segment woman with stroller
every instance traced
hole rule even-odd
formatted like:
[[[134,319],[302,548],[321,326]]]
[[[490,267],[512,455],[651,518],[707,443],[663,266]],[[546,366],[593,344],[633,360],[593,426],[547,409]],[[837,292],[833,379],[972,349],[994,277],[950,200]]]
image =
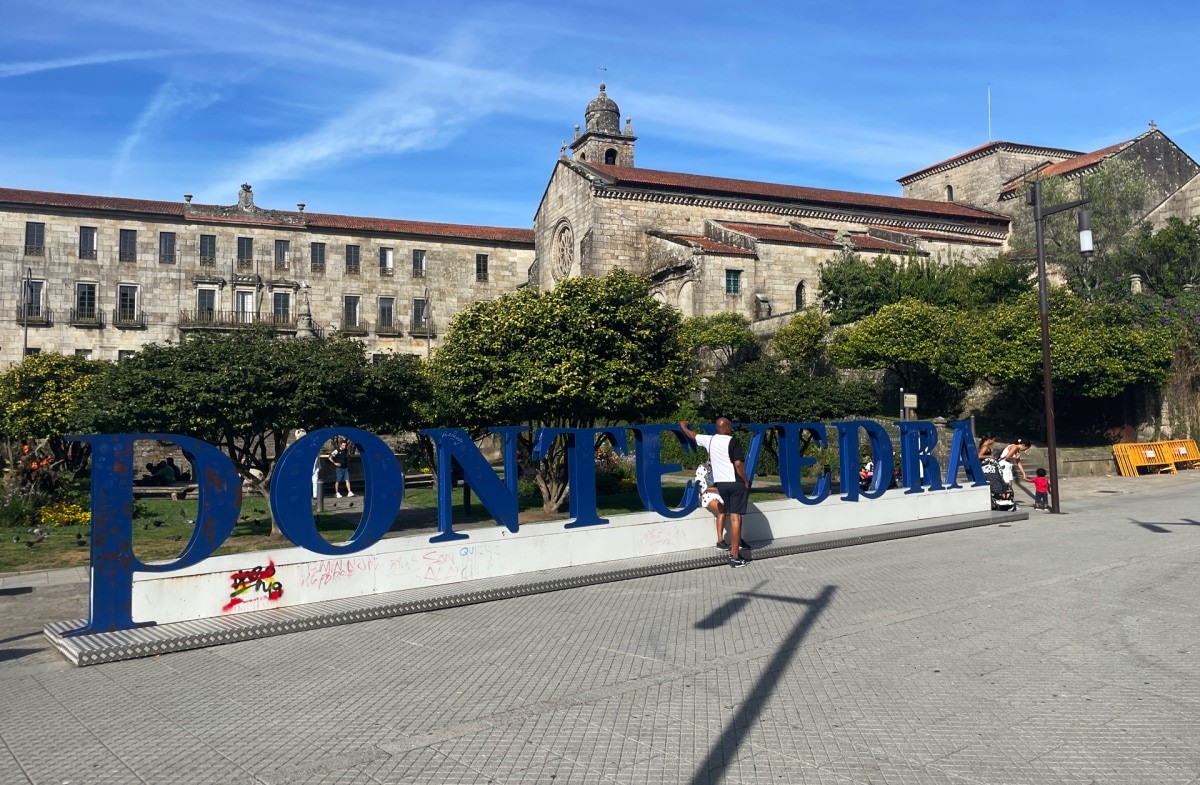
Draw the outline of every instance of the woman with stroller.
[[[1021,463],[1022,454],[1030,447],[1028,440],[1018,438],[1015,442],[1004,447],[998,452],[998,460],[1001,476],[1010,489],[1014,479],[1014,468],[1018,469],[1022,481],[1028,481],[1028,477]]]

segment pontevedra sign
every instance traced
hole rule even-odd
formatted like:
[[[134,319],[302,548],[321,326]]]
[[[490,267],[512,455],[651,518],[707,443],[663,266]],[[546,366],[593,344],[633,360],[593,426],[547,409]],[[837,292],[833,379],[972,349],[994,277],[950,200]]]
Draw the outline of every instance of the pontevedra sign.
[[[134,628],[132,595],[134,572],[168,573],[195,566],[213,554],[232,533],[239,515],[240,477],[228,456],[205,442],[185,436],[155,433],[77,436],[92,447],[92,510],[91,593],[88,621],[72,636]],[[270,507],[281,532],[298,547],[330,557],[347,557],[375,545],[393,525],[404,497],[403,476],[391,448],[375,435],[352,427],[312,431],[289,446],[279,459],[271,478]],[[682,467],[661,462],[659,446],[665,433],[692,449],[677,425],[636,425],[580,429],[542,428],[535,435],[535,461],[558,439],[566,439],[570,492],[568,529],[608,524],[597,512],[594,451],[597,436],[605,433],[619,455],[628,453],[627,430],[634,432],[636,477],[639,496],[646,509],[668,520],[686,517],[698,508],[699,490],[689,483],[677,508],[663,499],[662,477]],[[133,512],[134,444],[145,439],[168,441],[191,453],[199,490],[199,508],[193,534],[177,559],[147,565],[133,553]],[[450,463],[457,462],[474,493],[499,525],[514,533],[518,532],[517,437],[524,426],[492,427],[503,443],[503,478],[491,466],[465,430],[456,428],[424,430],[436,446],[438,473],[438,531],[429,540],[430,544],[470,539],[452,527]],[[325,443],[341,433],[359,446],[364,472],[363,513],[355,532],[342,544],[329,543],[317,530],[310,499],[312,468]],[[960,470],[972,485],[985,484],[968,420],[949,423],[952,439],[945,468],[931,453],[939,438],[933,422],[917,421],[900,422],[900,468],[904,495],[958,488]],[[815,422],[743,424],[751,433],[746,472],[752,478],[765,435],[773,430],[778,436],[779,469],[783,493],[803,505],[819,505],[832,493],[829,475],[820,472],[810,493],[802,487],[801,472],[818,461],[801,453],[805,434],[820,448],[828,445],[826,425]],[[893,447],[885,430],[873,420],[833,422],[840,453],[840,499],[851,502],[881,497],[891,478],[877,471],[868,490],[859,490],[858,475],[860,434],[865,434],[876,466],[893,466]],[[249,591],[281,592],[271,563],[235,575],[229,603],[234,606]]]

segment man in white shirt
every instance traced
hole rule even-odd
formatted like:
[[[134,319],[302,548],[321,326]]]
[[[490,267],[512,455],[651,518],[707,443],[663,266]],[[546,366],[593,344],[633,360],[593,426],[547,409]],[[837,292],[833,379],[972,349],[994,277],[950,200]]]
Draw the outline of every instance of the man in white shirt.
[[[748,563],[741,552],[741,519],[747,508],[749,487],[750,483],[745,472],[743,452],[740,443],[732,436],[732,424],[728,418],[721,417],[716,420],[717,434],[712,436],[700,434],[691,429],[686,421],[680,422],[680,428],[687,437],[705,449],[708,453],[715,483],[721,496],[724,500],[729,532],[730,553],[729,562],[731,567],[739,567]]]

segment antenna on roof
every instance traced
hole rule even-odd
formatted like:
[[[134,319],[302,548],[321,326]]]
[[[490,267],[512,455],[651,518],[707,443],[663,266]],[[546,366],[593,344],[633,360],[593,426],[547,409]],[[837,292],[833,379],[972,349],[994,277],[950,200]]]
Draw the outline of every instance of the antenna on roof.
[[[992,142],[992,129],[991,106],[991,99],[990,82],[987,85],[987,113],[988,135],[988,142]]]

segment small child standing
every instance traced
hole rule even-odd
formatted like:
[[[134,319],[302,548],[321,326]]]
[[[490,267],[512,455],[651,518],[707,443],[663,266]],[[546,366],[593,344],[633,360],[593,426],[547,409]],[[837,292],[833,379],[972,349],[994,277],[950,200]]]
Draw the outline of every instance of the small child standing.
[[[1035,509],[1040,509],[1049,511],[1048,501],[1049,491],[1049,481],[1047,477],[1047,472],[1043,467],[1036,470],[1036,476],[1032,481],[1035,491]]]

